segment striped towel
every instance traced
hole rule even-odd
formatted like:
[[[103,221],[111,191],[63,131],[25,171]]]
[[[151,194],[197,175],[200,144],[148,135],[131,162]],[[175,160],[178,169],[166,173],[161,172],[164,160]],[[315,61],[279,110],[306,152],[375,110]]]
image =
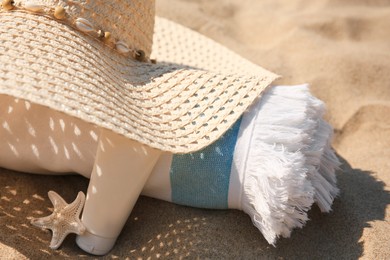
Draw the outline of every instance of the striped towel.
[[[338,193],[335,174],[339,162],[330,145],[333,130],[322,118],[325,108],[323,103],[311,95],[307,85],[298,86],[279,86],[270,88],[259,101],[252,106],[218,141],[198,152],[182,155],[164,154],[157,164],[143,191],[144,195],[184,205],[203,208],[224,209],[231,208],[243,210],[251,217],[254,224],[263,234],[270,244],[274,244],[278,237],[289,237],[292,229],[296,227],[302,227],[308,219],[307,212],[313,203],[317,203],[323,212],[329,212],[334,198]]]

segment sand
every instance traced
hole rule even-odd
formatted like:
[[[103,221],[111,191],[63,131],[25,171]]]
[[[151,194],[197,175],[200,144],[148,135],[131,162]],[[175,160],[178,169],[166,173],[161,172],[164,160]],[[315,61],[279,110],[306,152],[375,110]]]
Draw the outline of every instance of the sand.
[[[261,0],[157,0],[157,13],[193,29],[227,46],[248,59],[284,76],[277,84],[310,83],[314,94],[326,102],[328,109],[327,118],[335,128],[334,147],[343,163],[342,169],[337,175],[341,193],[334,204],[332,213],[323,215],[315,206],[310,212],[310,220],[304,228],[294,231],[291,238],[279,240],[276,248],[269,245],[244,213],[233,210],[228,211],[204,210],[184,207],[144,197],[140,198],[115,247],[104,259],[168,258],[255,259],[357,259],[390,259],[390,60],[390,1],[382,0]],[[47,190],[54,189],[70,201],[79,190],[86,190],[89,181],[78,176],[55,177],[49,176],[38,176],[1,170],[0,179],[0,259],[11,259],[92,258],[77,247],[72,236],[68,237],[60,250],[54,251],[49,249],[50,232],[43,232],[29,225],[28,217],[49,214],[51,205],[47,198]]]

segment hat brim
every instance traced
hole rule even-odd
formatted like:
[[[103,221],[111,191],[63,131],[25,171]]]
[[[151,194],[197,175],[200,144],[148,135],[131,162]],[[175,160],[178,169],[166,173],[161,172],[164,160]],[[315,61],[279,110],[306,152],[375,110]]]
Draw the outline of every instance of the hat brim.
[[[249,62],[216,43],[186,28],[161,18],[156,18],[153,57],[157,58],[157,64],[142,63],[123,56],[96,40],[63,24],[44,16],[15,11],[0,14],[0,93],[24,99],[57,110],[115,132],[155,148],[176,153],[184,153],[196,151],[212,143],[226,131],[267,87],[275,80],[277,76]]]

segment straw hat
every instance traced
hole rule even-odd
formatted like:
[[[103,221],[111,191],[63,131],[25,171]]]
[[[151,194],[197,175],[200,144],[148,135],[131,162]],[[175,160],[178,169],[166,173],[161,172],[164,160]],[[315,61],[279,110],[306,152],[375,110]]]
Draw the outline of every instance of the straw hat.
[[[186,153],[201,149],[216,140],[236,121],[247,108],[272,82],[277,76],[247,61],[214,42],[192,31],[174,23],[155,16],[155,0],[114,0],[110,1],[60,0],[22,1],[2,0],[0,15],[0,93],[22,98],[81,119],[161,150],[179,153]]]

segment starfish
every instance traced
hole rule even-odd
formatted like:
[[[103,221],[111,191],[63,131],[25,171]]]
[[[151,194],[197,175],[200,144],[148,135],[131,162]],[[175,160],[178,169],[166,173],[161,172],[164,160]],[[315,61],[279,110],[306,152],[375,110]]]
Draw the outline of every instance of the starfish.
[[[75,233],[79,235],[83,234],[86,229],[82,223],[80,219],[80,214],[83,208],[85,200],[85,196],[83,192],[79,192],[77,197],[71,204],[67,204],[66,202],[60,195],[53,191],[49,191],[48,195],[54,207],[53,213],[50,215],[45,217],[32,219],[31,224],[38,227],[45,229],[50,229],[52,232],[52,238],[50,244],[50,249],[56,249],[60,246],[67,235],[71,233]]]

